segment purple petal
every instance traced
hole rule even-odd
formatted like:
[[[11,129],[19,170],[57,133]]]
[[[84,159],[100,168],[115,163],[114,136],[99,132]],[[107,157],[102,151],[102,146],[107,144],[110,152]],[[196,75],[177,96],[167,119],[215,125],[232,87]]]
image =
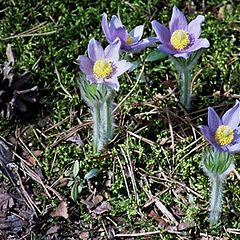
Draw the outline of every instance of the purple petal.
[[[205,20],[204,16],[200,15],[199,16],[190,22],[188,26],[188,33],[193,34],[194,38],[197,39],[198,39],[201,33],[201,25],[204,21]]]
[[[123,27],[119,27],[121,28],[114,29],[112,33],[113,37],[112,35],[112,40],[115,40],[118,36],[123,44],[124,43],[125,43],[127,39],[128,35],[127,30]]]
[[[219,150],[221,150],[221,148],[216,142],[214,139],[212,134],[208,126],[201,125],[199,126],[198,126],[201,132],[209,143],[213,145],[213,147]]]
[[[190,53],[197,50],[201,48],[207,48],[211,45],[210,44],[208,40],[204,38],[205,39],[195,39],[194,44],[190,47],[183,51],[187,52],[185,53]]]
[[[107,14],[105,13],[102,14],[102,19],[101,24],[103,32],[108,42],[111,43],[112,41],[111,35],[109,27],[109,24],[107,20]]]
[[[189,54],[185,53],[176,53],[178,54],[174,54],[174,57],[183,57],[181,58],[187,59],[189,56]]]
[[[140,51],[144,49],[149,46],[153,45],[154,43],[158,41],[158,39],[154,37],[151,37],[144,39],[139,42],[134,43],[129,45],[126,45],[122,46],[122,49],[129,52],[135,53]]]
[[[164,26],[157,21],[155,20],[153,21],[152,22],[152,27],[160,41],[161,42],[166,44],[170,42],[170,31]]]
[[[119,38],[116,38],[114,42],[110,44],[106,47],[104,52],[105,54],[105,59],[107,60],[111,60],[109,61],[114,62],[118,61],[119,57],[119,52],[121,44],[121,42]]]
[[[119,76],[121,75],[132,67],[132,64],[131,63],[126,61],[127,60],[120,60],[122,61],[118,61],[116,64],[116,71],[114,75],[118,77]]]
[[[232,144],[240,143],[240,127],[238,127],[234,129],[234,138],[232,142]]]
[[[183,13],[175,6],[173,8],[172,15],[169,25],[170,33],[172,33],[177,30],[180,29],[187,31],[188,25],[187,21]]]
[[[222,125],[221,119],[219,117],[213,108],[209,107],[208,110],[208,124],[209,128],[213,135],[214,134],[215,134],[216,131],[219,126]]]
[[[158,46],[158,48],[161,52],[169,54],[176,54],[176,50],[175,52],[169,45],[162,45],[162,44]]]
[[[114,90],[117,91],[119,90],[119,83],[117,77],[113,77],[109,79],[105,79],[104,83],[109,87]]]
[[[96,77],[94,74],[89,74],[91,75],[86,75],[87,80],[88,80],[92,83],[97,84],[103,82],[101,78],[100,80],[97,78]]]
[[[237,128],[240,122],[240,104],[238,100],[237,100],[234,106],[225,113],[222,118],[222,121],[224,125],[227,125],[234,129]]]
[[[213,137],[211,132],[208,126],[203,125],[199,125],[201,126],[198,126],[201,132],[207,140],[211,143],[212,140],[212,136]]]
[[[144,26],[145,25],[141,25],[136,27],[128,34],[134,38],[137,38],[138,42],[140,40],[143,34]]]
[[[85,56],[81,55],[80,55],[77,60],[79,61],[80,66],[80,70],[87,75],[93,74],[93,65],[89,58]]]
[[[235,144],[231,146],[229,146],[227,147],[229,152],[240,152],[240,143],[236,143],[238,144]]]
[[[148,40],[150,45],[155,44],[153,43],[159,42],[159,39],[156,37],[147,37],[146,39]]]
[[[104,52],[102,47],[100,43],[101,42],[96,41],[93,37],[89,42],[88,47],[88,55],[91,61],[96,62],[98,59],[103,58],[104,58]]]
[[[109,28],[110,28],[110,32],[111,32],[118,28],[122,28],[123,26],[121,20],[115,15],[113,15],[110,21]]]

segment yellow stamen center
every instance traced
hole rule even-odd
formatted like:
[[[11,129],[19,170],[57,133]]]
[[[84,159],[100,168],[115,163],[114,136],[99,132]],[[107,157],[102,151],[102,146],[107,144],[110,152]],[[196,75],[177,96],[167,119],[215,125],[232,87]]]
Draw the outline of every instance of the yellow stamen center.
[[[170,42],[175,49],[180,50],[181,50],[187,47],[190,43],[190,41],[188,33],[183,30],[178,30],[174,31],[170,39]]]
[[[224,125],[220,125],[217,129],[215,133],[215,136],[214,137],[217,143],[222,146],[224,145],[228,145],[233,141],[234,135],[233,129],[228,126]]]
[[[127,45],[129,45],[133,43],[134,42],[134,38],[132,36],[128,35],[126,42]]]
[[[97,77],[97,78],[101,79],[99,78],[105,78],[107,77],[112,73],[113,69],[111,63],[101,58],[102,59],[98,59],[95,63],[93,67],[93,72]]]

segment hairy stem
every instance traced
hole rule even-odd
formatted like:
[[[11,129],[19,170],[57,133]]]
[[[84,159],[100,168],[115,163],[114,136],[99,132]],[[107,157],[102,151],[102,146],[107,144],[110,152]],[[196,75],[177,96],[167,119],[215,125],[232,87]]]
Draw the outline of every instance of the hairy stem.
[[[211,190],[210,209],[210,218],[209,216],[210,224],[212,225],[217,224],[218,220],[221,210],[222,197],[223,185],[223,179],[221,179],[219,175],[218,175],[211,177]]]
[[[192,109],[191,108],[191,97],[192,93],[191,84],[192,79],[191,78],[191,69],[190,71],[187,67],[180,69],[180,101],[184,107],[188,110]]]
[[[104,101],[104,115],[105,121],[106,127],[105,125],[106,133],[106,139],[107,141],[111,139],[113,135],[113,120],[112,103],[112,98],[110,95],[109,99],[108,97],[105,103]]]
[[[93,123],[93,135],[94,151],[97,152],[101,150],[103,145],[101,137],[102,134],[101,133],[102,129],[101,131],[101,107],[100,105],[102,104],[95,104],[92,109]]]

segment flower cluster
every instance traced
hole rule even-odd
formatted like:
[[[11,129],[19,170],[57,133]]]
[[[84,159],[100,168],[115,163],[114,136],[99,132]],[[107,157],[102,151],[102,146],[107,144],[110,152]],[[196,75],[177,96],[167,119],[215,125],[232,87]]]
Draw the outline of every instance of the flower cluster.
[[[90,82],[96,84],[104,83],[113,90],[119,90],[119,84],[117,78],[131,67],[129,63],[121,61],[118,61],[119,57],[119,51],[121,50],[133,53],[138,52],[155,43],[160,41],[161,43],[158,49],[163,52],[177,57],[181,57],[187,59],[191,54],[191,53],[200,49],[209,47],[209,40],[199,38],[201,31],[201,25],[204,20],[204,16],[200,15],[188,24],[184,14],[175,6],[174,6],[168,29],[157,21],[156,20],[152,21],[152,27],[157,36],[155,37],[150,37],[142,39],[144,29],[144,25],[137,26],[129,32],[116,15],[112,16],[110,21],[108,21],[106,13],[103,13],[101,23],[102,29],[107,41],[110,45],[104,51],[100,43],[94,39],[91,39],[88,46],[88,57],[81,55],[78,58],[80,69],[87,77]]]
[[[109,45],[103,50],[101,43],[94,39],[94,38],[89,41],[88,48],[88,57],[80,55],[77,60],[79,61],[80,69],[86,76],[89,81],[94,84],[104,84],[115,91],[119,91],[119,86],[118,77],[131,68],[131,64],[125,60],[119,61],[119,56],[120,50],[133,53],[138,52],[151,45],[158,40],[156,37],[152,37],[146,38],[141,40],[143,33],[144,25],[137,26],[133,30],[128,33],[125,27],[117,16],[113,15],[109,23],[108,21],[106,13],[103,13],[101,23],[103,32]]]
[[[169,30],[164,26],[155,20],[152,22],[152,26],[157,36],[153,37],[142,38],[144,29],[144,25],[137,26],[129,32],[116,15],[113,15],[109,21],[106,13],[102,13],[101,26],[103,32],[109,45],[104,50],[100,42],[93,38],[89,41],[88,48],[88,56],[80,55],[78,59],[80,70],[86,77],[80,77],[79,85],[82,97],[92,110],[94,126],[94,140],[97,145],[97,149],[100,150],[104,144],[112,135],[112,100],[112,92],[119,90],[120,86],[118,79],[121,75],[130,69],[133,65],[125,60],[120,60],[120,55],[121,51],[133,53],[139,52],[147,47],[152,46],[157,42],[162,42],[158,49],[163,52],[178,58],[187,59],[193,52],[203,48],[209,47],[209,43],[207,39],[200,39],[201,28],[201,24],[204,20],[204,16],[199,16],[194,20],[188,24],[184,15],[175,5],[169,26]],[[176,66],[182,77],[180,102],[189,110],[191,101],[191,76],[190,72],[192,67],[196,62],[200,54],[196,54],[188,62],[176,61]]]

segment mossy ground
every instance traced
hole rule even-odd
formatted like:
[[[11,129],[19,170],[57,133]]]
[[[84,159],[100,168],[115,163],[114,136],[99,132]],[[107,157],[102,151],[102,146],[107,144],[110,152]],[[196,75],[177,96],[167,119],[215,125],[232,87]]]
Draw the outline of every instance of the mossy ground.
[[[32,85],[38,85],[38,105],[25,114],[21,114],[11,121],[0,119],[0,135],[9,140],[16,137],[16,130],[30,151],[41,150],[41,155],[37,157],[38,163],[33,169],[40,168],[46,184],[55,188],[68,203],[69,220],[46,218],[42,228],[32,231],[31,236],[35,239],[47,239],[43,232],[48,230],[47,224],[61,225],[63,232],[58,239],[70,239],[72,233],[73,239],[80,239],[80,232],[90,232],[89,239],[108,239],[112,228],[116,234],[150,232],[161,230],[158,234],[147,236],[151,239],[190,239],[201,235],[202,239],[208,235],[229,239],[238,239],[239,235],[233,234],[228,229],[232,228],[239,229],[240,190],[238,178],[233,174],[226,180],[223,202],[223,211],[219,225],[214,228],[209,228],[208,218],[209,183],[200,166],[202,149],[207,145],[196,126],[207,122],[207,107],[212,106],[221,114],[234,104],[235,99],[239,97],[240,88],[239,33],[239,22],[240,6],[237,0],[230,1],[231,13],[226,10],[223,16],[219,16],[220,8],[227,5],[226,1],[219,2],[215,0],[202,1],[121,1],[59,1],[14,0],[3,2],[1,9],[0,40],[1,64],[6,60],[5,51],[7,44],[11,44],[15,59],[15,71],[20,73],[27,69],[33,73]],[[116,136],[100,156],[92,154],[91,137],[91,116],[87,107],[81,99],[76,82],[79,70],[76,60],[79,54],[85,54],[89,40],[94,37],[107,46],[100,25],[102,12],[107,12],[109,19],[112,14],[119,14],[123,23],[129,30],[140,24],[145,24],[144,36],[154,36],[150,22],[154,19],[166,24],[170,20],[171,12],[174,3],[185,12],[190,21],[202,13],[206,19],[202,28],[202,36],[210,41],[211,47],[205,51],[194,71],[193,95],[193,110],[189,115],[183,110],[178,100],[179,94],[177,88],[170,94],[177,85],[177,73],[168,58],[153,62],[144,61],[153,48],[148,49],[130,57],[132,61],[138,60],[143,63],[130,74],[122,76],[120,80],[120,90],[115,96],[115,102],[120,103],[133,87],[144,64],[143,77],[130,96],[123,101],[115,116]],[[100,169],[100,174],[89,182],[83,180],[83,189],[76,202],[70,199],[71,188],[61,183],[61,179],[67,179],[75,160],[81,161],[79,175],[82,180],[85,174],[94,168]],[[102,195],[112,206],[112,210],[94,218],[82,202],[92,191]],[[50,198],[43,194],[42,187],[30,179],[35,190],[35,198],[43,216],[49,206],[57,206],[60,200],[54,195]],[[176,224],[169,221],[154,203],[145,206],[151,198],[157,197],[179,222],[195,225],[184,230],[177,229]],[[85,145],[84,147],[65,141],[71,136],[79,134]],[[239,156],[236,155],[236,170],[240,171]],[[129,174],[128,167],[132,167],[134,175]],[[109,175],[111,184],[106,185]]]

